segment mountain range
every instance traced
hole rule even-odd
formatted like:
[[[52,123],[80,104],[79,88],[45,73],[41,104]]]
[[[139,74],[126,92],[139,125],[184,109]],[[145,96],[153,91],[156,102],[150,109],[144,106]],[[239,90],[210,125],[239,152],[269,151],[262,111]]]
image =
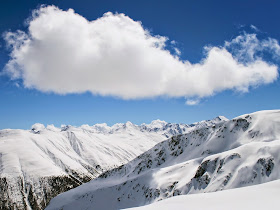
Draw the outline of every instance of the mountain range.
[[[224,117],[220,116],[212,120],[208,120],[188,125],[184,124],[168,123],[164,121],[158,120],[153,121],[149,124],[135,125],[130,122],[124,123],[120,123],[110,126],[105,124],[85,125],[78,127],[68,125],[64,125],[59,128],[52,125],[45,126],[38,123],[32,126],[31,130],[11,129],[0,130],[0,209],[44,209],[52,198],[61,193],[69,190],[98,177],[101,174],[127,163],[153,147],[157,144],[171,137],[189,132],[199,128],[215,126],[218,123],[228,120]]]
[[[192,129],[184,133],[176,135],[164,141],[161,141],[151,148],[132,160],[118,167],[108,170],[95,179],[76,188],[61,194],[54,198],[46,209],[51,210],[64,209],[62,210],[87,209],[101,209],[105,210],[120,209],[142,206],[166,199],[169,199],[174,196],[206,193],[220,191],[266,183],[280,178],[279,166],[280,162],[280,110],[273,110],[271,111],[262,111],[237,117],[231,120],[221,120],[217,123]]]

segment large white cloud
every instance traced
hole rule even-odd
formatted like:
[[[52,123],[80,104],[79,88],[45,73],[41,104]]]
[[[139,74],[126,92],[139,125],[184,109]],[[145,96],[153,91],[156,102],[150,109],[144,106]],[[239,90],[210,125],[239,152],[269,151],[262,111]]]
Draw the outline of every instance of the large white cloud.
[[[89,21],[72,10],[63,11],[53,6],[47,6],[34,11],[33,15],[29,20],[27,33],[21,31],[5,33],[4,37],[7,43],[11,48],[10,60],[6,66],[6,72],[10,74],[13,79],[22,79],[25,88],[33,88],[45,92],[52,92],[60,94],[90,92],[94,94],[115,96],[125,99],[149,98],[159,96],[195,98],[195,102],[200,98],[210,96],[218,92],[229,89],[246,92],[250,87],[273,82],[278,76],[277,66],[263,61],[261,57],[254,56],[254,50],[259,49],[255,46],[263,43],[248,42],[252,38],[250,34],[245,34],[233,40],[234,44],[227,42],[223,47],[207,47],[205,59],[196,64],[180,60],[179,53],[173,55],[165,48],[167,37],[154,36],[148,31],[144,29],[141,23],[133,20],[123,14],[117,14],[107,13],[97,20]],[[279,49],[278,41],[269,38],[267,45],[270,50]],[[241,43],[238,53],[228,50],[237,43]],[[245,52],[251,59],[248,63],[239,59]]]

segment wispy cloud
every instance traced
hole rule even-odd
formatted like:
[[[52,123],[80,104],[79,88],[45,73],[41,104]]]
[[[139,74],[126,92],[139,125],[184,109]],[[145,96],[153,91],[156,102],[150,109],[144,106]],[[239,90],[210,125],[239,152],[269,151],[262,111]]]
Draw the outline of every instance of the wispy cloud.
[[[243,34],[222,46],[207,47],[206,57],[194,65],[187,60],[183,61],[179,58],[180,54],[179,48],[175,56],[166,49],[167,38],[159,35],[153,35],[142,26],[141,22],[135,21],[123,14],[117,14],[107,13],[98,19],[89,21],[72,10],[63,11],[54,6],[47,6],[34,11],[28,23],[28,32],[19,31],[5,33],[4,37],[7,43],[11,47],[10,60],[7,64],[5,70],[13,79],[21,79],[25,88],[33,88],[45,92],[53,92],[58,94],[81,93],[89,91],[94,94],[114,96],[126,99],[133,99],[150,98],[160,96],[196,98],[207,97],[225,90],[248,91],[250,87],[271,83],[277,79],[278,75],[277,66],[263,60],[261,54],[262,50],[273,51],[279,51],[279,46],[277,40],[271,38],[260,41],[255,34]],[[187,104],[194,105],[197,101],[189,100]]]
[[[186,105],[192,106],[196,105],[200,103],[200,100],[198,99],[189,99],[186,101]]]
[[[256,26],[251,24],[250,27],[252,29],[256,31],[257,32],[261,31],[256,27]]]

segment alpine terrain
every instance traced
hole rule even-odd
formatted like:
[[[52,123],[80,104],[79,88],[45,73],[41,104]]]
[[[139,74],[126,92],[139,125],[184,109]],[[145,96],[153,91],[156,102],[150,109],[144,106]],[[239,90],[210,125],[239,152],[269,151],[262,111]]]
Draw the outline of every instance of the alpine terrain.
[[[104,172],[126,163],[154,146],[158,143],[172,136],[185,133],[200,127],[213,126],[218,123],[227,119],[223,117],[218,117],[214,119],[189,125],[167,123],[163,121],[156,120],[149,124],[135,125],[130,122],[123,124],[116,124],[110,127],[105,124],[97,124],[93,126],[85,125],[80,127],[64,126],[57,128],[51,125],[45,127],[41,124],[37,124],[33,125],[31,130],[14,130],[10,129],[0,130],[0,209],[43,209],[49,203],[50,199],[58,194],[76,187],[97,177]]]
[[[54,198],[46,209],[51,210],[101,209],[103,210],[118,209],[141,206],[175,196],[182,195],[212,192],[255,185],[279,179],[280,177],[280,110],[274,110],[272,111],[262,111],[250,114],[246,114],[228,121],[221,121],[215,125],[210,125],[188,131],[187,133],[174,136],[165,141],[160,142],[152,148],[130,161],[116,168],[107,171],[103,173],[97,178],[76,188],[61,194]]]

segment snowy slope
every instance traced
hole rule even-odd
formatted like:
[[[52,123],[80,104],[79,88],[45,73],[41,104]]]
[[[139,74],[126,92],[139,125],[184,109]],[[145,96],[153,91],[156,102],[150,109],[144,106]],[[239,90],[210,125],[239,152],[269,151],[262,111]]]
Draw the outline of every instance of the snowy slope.
[[[246,210],[250,209],[259,210],[267,209],[272,210],[278,210],[280,205],[279,194],[280,196],[280,180],[276,180],[268,183],[241,188],[222,191],[211,193],[205,193],[189,195],[183,195],[170,198],[148,205],[136,208],[131,208],[131,210],[168,210],[172,209],[181,210],[205,210],[203,209],[212,210]]]
[[[213,125],[225,118],[217,118],[210,121],[205,121],[191,125],[177,124],[173,124],[158,120],[154,121],[150,124],[143,124],[138,126],[128,122],[124,124],[116,124],[110,127],[105,124],[97,124],[92,126],[84,125],[80,127],[66,126],[59,128],[52,126],[45,127],[40,124],[33,125],[31,130],[16,130],[6,129],[0,131],[0,209],[8,209],[12,207],[22,209],[40,209],[46,205],[52,197],[60,193],[75,187],[96,177],[103,172],[126,163],[168,137],[174,135],[184,133],[197,127],[202,127],[208,125]]]
[[[128,163],[117,168],[104,173],[98,178],[77,188],[62,194],[53,199],[47,208],[47,210],[64,208],[64,210],[77,209],[118,209],[144,205],[170,197],[183,194],[192,194],[206,192],[211,192],[259,184],[275,180],[280,178],[280,172],[278,169],[280,165],[280,110],[274,111],[263,111],[241,116],[229,121],[221,122],[214,126],[208,126],[193,130],[185,134],[170,138],[169,140],[162,142]]]

